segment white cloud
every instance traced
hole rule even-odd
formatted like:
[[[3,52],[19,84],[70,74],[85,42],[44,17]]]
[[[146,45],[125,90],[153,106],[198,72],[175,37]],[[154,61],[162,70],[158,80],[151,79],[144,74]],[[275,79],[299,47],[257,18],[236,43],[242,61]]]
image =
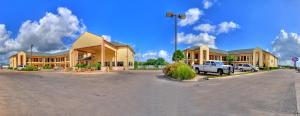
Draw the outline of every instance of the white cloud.
[[[168,52],[164,50],[160,50],[158,53],[158,57],[165,58],[165,59],[169,57],[169,56]]]
[[[141,53],[136,53],[135,55],[135,59],[138,61],[145,61],[149,59],[164,58],[166,61],[171,62],[171,58],[169,53],[167,51],[163,50],[158,50],[160,51],[150,51],[143,54]]]
[[[292,65],[291,57],[300,57],[300,36],[296,33],[292,33],[294,32],[289,33],[284,30],[281,30],[279,34],[272,42],[272,52],[279,57],[280,61],[280,64],[288,65]]]
[[[217,1],[215,0],[203,0],[203,5],[204,9],[208,9],[213,6],[213,4]]]
[[[240,26],[234,22],[232,21],[228,22],[223,22],[218,25],[218,33],[217,31],[218,34],[223,33],[227,33],[232,30],[234,30],[240,28]]]
[[[49,12],[43,17],[38,21],[34,21],[28,20],[23,23],[20,28],[16,38],[14,39],[10,38],[10,35],[8,31],[6,31],[5,25],[0,26],[0,39],[1,43],[0,52],[6,54],[13,51],[25,50],[29,49],[31,44],[34,44],[34,48],[38,51],[42,52],[46,52],[56,50],[66,50],[68,46],[63,42],[63,39],[70,39],[72,40],[85,31],[86,29],[85,25],[74,15],[72,13],[69,9],[60,6],[57,10],[57,15]]]
[[[185,34],[182,32],[180,33],[178,33],[178,43],[180,43],[190,45],[198,46],[202,45],[206,45],[212,48],[216,48],[215,41],[216,37],[212,35],[210,35],[207,33],[200,33],[197,35],[189,33],[191,34]]]
[[[228,22],[223,22],[217,25],[205,24],[201,24],[199,25],[194,27],[193,29],[197,31],[201,31],[202,32],[215,34],[228,33],[230,31],[235,30],[241,27],[236,23],[232,21]]]
[[[107,35],[102,35],[102,36],[106,41],[111,42],[111,36]]]
[[[197,8],[193,8],[189,9],[186,13],[185,11],[186,18],[182,20],[179,21],[179,25],[182,26],[192,25],[193,24],[200,19],[200,18],[203,14],[203,12]]]
[[[199,31],[210,33],[211,33],[215,32],[216,26],[215,25],[207,24],[201,24],[199,25],[194,27],[194,30]]]

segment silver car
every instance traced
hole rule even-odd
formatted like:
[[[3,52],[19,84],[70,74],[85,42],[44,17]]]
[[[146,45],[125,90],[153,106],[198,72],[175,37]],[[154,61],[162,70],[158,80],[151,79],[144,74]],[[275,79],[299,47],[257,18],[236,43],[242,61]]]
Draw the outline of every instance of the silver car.
[[[238,66],[239,70],[242,72],[248,71],[255,72],[259,71],[259,68],[250,64],[242,64]]]

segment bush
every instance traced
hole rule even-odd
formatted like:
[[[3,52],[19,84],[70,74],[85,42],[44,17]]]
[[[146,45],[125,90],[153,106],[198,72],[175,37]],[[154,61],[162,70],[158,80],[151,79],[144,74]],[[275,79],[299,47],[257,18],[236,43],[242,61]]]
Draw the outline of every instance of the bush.
[[[51,69],[53,68],[49,65],[46,65],[42,68],[45,69]]]
[[[24,67],[26,68],[21,69],[21,71],[38,71],[38,68],[35,66],[27,65],[29,66]]]
[[[186,64],[178,62],[176,63],[167,65],[163,70],[164,74],[172,78],[179,80],[188,80],[193,79],[196,75],[192,68]]]
[[[88,66],[85,64],[76,64],[76,66],[74,67],[81,68],[86,68]]]
[[[95,67],[97,70],[101,70],[101,63],[97,63],[96,62]]]
[[[270,67],[270,70],[274,70],[279,69],[279,67]]]

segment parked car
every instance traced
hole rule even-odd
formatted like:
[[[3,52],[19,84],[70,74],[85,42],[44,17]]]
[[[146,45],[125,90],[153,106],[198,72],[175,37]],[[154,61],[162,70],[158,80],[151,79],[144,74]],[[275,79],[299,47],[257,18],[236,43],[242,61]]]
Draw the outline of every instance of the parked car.
[[[259,68],[250,64],[240,64],[238,67],[238,69],[242,72],[248,71],[255,72],[259,71]]]
[[[207,61],[202,65],[193,65],[193,69],[199,74],[202,72],[204,72],[206,74],[208,72],[214,73],[218,73],[218,75],[222,75],[226,73],[226,74],[231,75],[229,74],[234,73],[234,69],[233,66],[229,65],[224,65],[224,63],[220,61]]]
[[[23,65],[19,65],[17,68],[17,70],[21,70],[27,66]]]

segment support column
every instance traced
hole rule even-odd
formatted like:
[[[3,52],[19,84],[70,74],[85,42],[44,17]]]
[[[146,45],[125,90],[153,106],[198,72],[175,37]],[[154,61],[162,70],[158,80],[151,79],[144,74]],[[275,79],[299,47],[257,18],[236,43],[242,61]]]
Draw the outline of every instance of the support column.
[[[114,66],[117,67],[117,51],[115,51]]]
[[[199,60],[199,64],[203,64],[204,58],[204,54],[202,49],[200,49],[199,53],[200,55]]]
[[[206,53],[206,61],[209,60],[209,50],[207,48]]]
[[[188,54],[189,52],[187,49],[186,52],[185,57],[186,55],[185,60],[186,58],[186,64],[189,64]]]
[[[104,40],[102,40],[101,49],[101,67],[104,67],[105,63],[104,64],[105,58],[105,47]],[[100,69],[103,70],[103,68]]]
[[[45,58],[42,58],[43,66],[45,66]]]
[[[194,65],[194,60],[195,62],[194,55],[194,51],[192,51],[191,54],[191,65]]]
[[[254,49],[252,59],[252,65],[255,66],[256,66],[256,51]]]
[[[64,58],[64,67],[66,70],[67,66],[66,65],[68,64],[66,63],[67,61],[66,62],[67,58],[65,56]]]
[[[263,61],[264,63],[263,58],[263,53],[261,49],[259,52],[259,67],[263,67]]]

